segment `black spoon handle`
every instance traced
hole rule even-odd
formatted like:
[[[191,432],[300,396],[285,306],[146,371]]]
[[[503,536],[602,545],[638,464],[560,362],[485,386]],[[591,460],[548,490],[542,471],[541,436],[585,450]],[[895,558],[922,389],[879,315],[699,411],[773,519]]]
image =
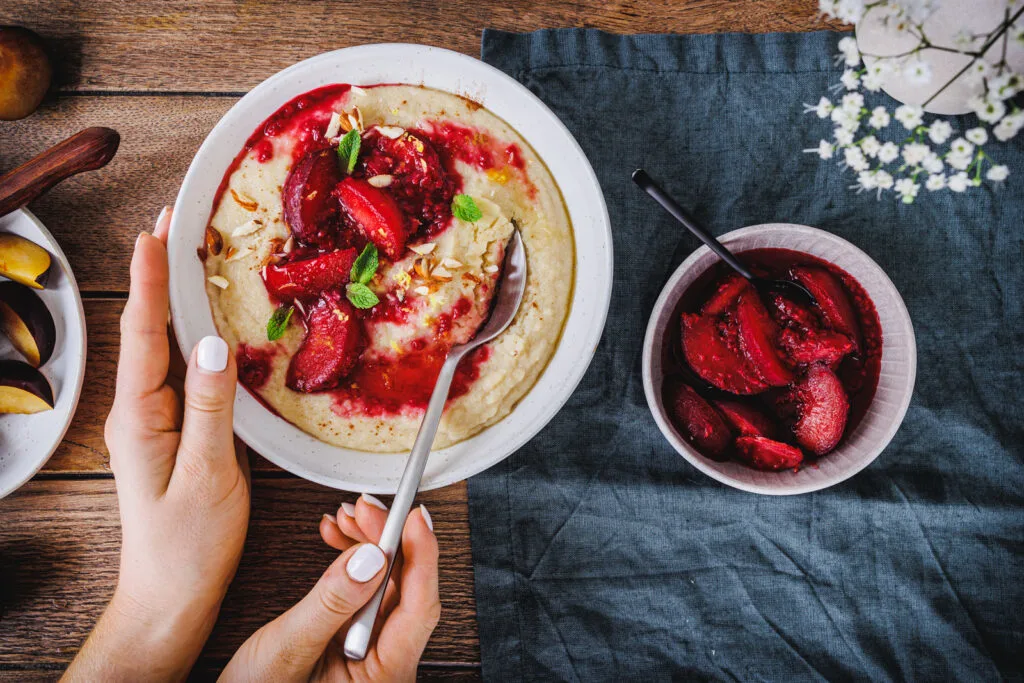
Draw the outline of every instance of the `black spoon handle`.
[[[751,272],[728,250],[709,233],[699,226],[696,221],[689,216],[680,205],[659,186],[654,181],[644,169],[637,169],[632,175],[633,181],[659,204],[679,222],[713,251],[732,268],[749,281],[755,279]]]

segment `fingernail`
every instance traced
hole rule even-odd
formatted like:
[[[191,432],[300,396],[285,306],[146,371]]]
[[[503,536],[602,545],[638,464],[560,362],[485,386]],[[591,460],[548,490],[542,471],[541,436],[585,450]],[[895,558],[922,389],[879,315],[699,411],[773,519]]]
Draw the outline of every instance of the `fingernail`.
[[[389,508],[380,500],[374,496],[364,492],[361,496],[366,502],[373,506],[385,511]]]
[[[137,236],[136,242],[136,246],[137,246],[144,236],[148,235],[150,233],[144,232],[140,232]]]
[[[433,525],[431,515],[423,504],[418,507],[420,507],[421,515],[429,530],[433,533]]]
[[[228,358],[228,347],[225,341],[217,336],[206,336],[198,343],[197,358],[197,363],[200,368],[209,372],[219,373],[226,369]]]
[[[160,223],[166,215],[171,208],[165,205],[161,210],[156,220],[156,224]]]
[[[365,583],[371,579],[385,566],[386,558],[380,548],[372,544],[363,544],[351,557],[346,566],[346,571],[351,579],[360,583]]]
[[[344,514],[353,519],[355,515],[355,505],[344,501],[341,505],[342,510]]]
[[[331,514],[325,513],[323,516],[323,518],[331,522],[336,525],[337,524],[337,520],[336,516]]]

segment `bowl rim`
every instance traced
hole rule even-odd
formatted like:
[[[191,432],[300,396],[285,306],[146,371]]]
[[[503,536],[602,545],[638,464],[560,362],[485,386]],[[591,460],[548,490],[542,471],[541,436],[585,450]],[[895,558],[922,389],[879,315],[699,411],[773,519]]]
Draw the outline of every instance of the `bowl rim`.
[[[714,468],[708,459],[687,442],[679,437],[664,412],[658,408],[658,398],[654,389],[653,354],[656,343],[658,322],[666,308],[674,308],[679,298],[672,294],[677,285],[701,258],[712,252],[705,244],[693,251],[675,270],[662,289],[650,315],[644,339],[642,361],[642,379],[648,407],[663,436],[684,459],[709,477],[737,489],[752,493],[767,495],[797,495],[821,490],[838,484],[854,476],[873,462],[889,444],[901,425],[911,402],[916,379],[917,357],[916,338],[909,312],[897,288],[882,268],[865,252],[844,238],[819,228],[799,224],[781,223],[765,223],[735,229],[717,238],[724,244],[758,233],[785,231],[791,233],[802,234],[829,241],[850,253],[863,258],[868,267],[873,268],[883,284],[894,293],[895,315],[906,324],[909,331],[907,382],[908,389],[898,405],[890,424],[869,454],[847,469],[829,478],[798,484],[765,485],[739,480]]]
[[[387,77],[383,71],[424,73],[429,61],[461,70],[467,82],[475,78],[481,85],[504,89],[503,97],[525,103],[528,115],[538,117],[559,140],[560,151],[570,153],[580,191],[588,197],[587,236],[597,244],[590,261],[601,277],[587,285],[590,315],[584,332],[570,339],[577,352],[566,366],[557,390],[538,398],[538,414],[523,428],[469,463],[457,462],[454,469],[445,454],[478,438],[510,419],[532,396],[551,369],[567,339],[566,333],[583,284],[580,279],[579,236],[582,227],[572,220],[576,269],[569,309],[555,350],[537,381],[505,417],[475,435],[448,448],[433,451],[431,459],[443,461],[442,470],[431,475],[429,467],[420,490],[429,490],[458,482],[497,464],[516,451],[552,420],[582,380],[601,340],[611,301],[614,258],[611,225],[604,196],[595,173],[579,143],[548,106],[518,81],[479,59],[441,48],[409,43],[378,43],[345,48],[316,55],[283,69],[254,87],[228,110],[207,135],[189,166],[177,197],[168,241],[188,230],[177,226],[189,201],[201,196],[201,168],[212,160],[225,169],[238,150],[220,154],[214,148],[232,124],[257,109],[263,113],[261,122],[293,95],[281,95],[275,106],[259,102],[259,97],[271,97],[277,87],[289,82],[298,73],[321,69],[328,71],[344,68],[342,62],[376,58],[382,65],[376,83],[418,83],[464,96],[468,93],[460,87],[444,88],[426,82],[427,78]],[[277,445],[265,441],[249,422],[270,412],[245,389],[236,394],[234,429],[240,438],[271,462],[296,475],[336,489],[387,494],[396,492],[398,478],[391,483],[378,471],[353,478],[354,472],[333,476],[314,471],[280,453]],[[217,332],[207,305],[201,313],[186,310],[184,294],[175,284],[175,272],[184,279],[189,253],[194,254],[194,246],[186,248],[168,247],[172,277],[171,296],[172,326],[183,354],[187,357],[199,337],[190,333],[186,318],[208,316],[207,335]],[[357,457],[369,455],[379,459],[400,455],[404,463],[405,454],[370,453],[325,444],[287,421],[270,413],[283,429],[294,430],[293,439],[310,444],[304,436],[328,448]],[[583,208],[568,205],[564,176],[555,179],[571,218]],[[544,155],[520,127],[509,124],[527,141],[550,170],[550,155]],[[507,113],[494,111],[485,96],[484,106],[504,121]],[[349,82],[340,75],[325,82]],[[355,84],[365,84],[367,79],[351,78]],[[406,67],[386,66],[406,62]]]

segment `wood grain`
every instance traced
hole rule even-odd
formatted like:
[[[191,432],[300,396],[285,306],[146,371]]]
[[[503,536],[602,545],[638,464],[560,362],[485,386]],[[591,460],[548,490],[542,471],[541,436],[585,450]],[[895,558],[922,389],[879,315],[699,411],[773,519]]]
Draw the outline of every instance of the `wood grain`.
[[[74,655],[113,591],[117,574],[120,534],[114,485],[111,479],[34,481],[0,502],[0,519],[4,520],[0,541],[0,668],[17,667],[39,669],[64,666]],[[317,528],[322,513],[336,511],[341,501],[356,497],[297,479],[254,479],[252,517],[242,563],[223,606],[221,614],[199,666],[219,668],[249,634],[300,599],[337,554],[319,539]],[[430,509],[441,548],[441,589],[443,609],[441,622],[424,654],[424,664],[479,661],[465,484],[422,494],[418,499]]]
[[[409,3],[384,0],[325,2],[314,0],[219,0],[196,3],[189,0],[157,0],[76,2],[72,0],[7,0],[0,9],[0,22],[25,25],[42,35],[54,50],[57,88],[67,91],[247,91],[270,75],[298,61],[325,51],[366,43],[409,42],[435,45],[478,56],[481,31],[486,27],[515,31],[562,27],[586,27],[621,33],[678,33],[804,31],[826,27],[817,15],[817,0],[593,0],[482,2],[478,0],[417,0]]]

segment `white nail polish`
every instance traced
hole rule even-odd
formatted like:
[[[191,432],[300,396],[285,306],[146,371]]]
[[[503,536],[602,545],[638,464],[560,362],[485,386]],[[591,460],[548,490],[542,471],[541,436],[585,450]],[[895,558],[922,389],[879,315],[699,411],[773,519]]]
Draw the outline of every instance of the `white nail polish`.
[[[335,515],[325,513],[323,516],[324,519],[326,519],[335,524],[337,524],[337,520],[335,516]]]
[[[157,225],[162,221],[169,210],[169,206],[164,206],[161,210],[156,221]]]
[[[215,336],[206,336],[199,342],[197,352],[197,363],[200,368],[209,372],[221,372],[226,369],[228,358],[228,347],[225,341],[219,337]]]
[[[348,502],[344,502],[340,505],[344,514],[353,519],[355,515],[355,505]]]
[[[428,528],[433,533],[433,526],[432,519],[429,512],[422,503],[419,507],[424,521],[428,527]]]
[[[364,583],[374,577],[385,566],[386,558],[380,548],[372,544],[364,544],[351,556],[346,566],[346,571],[351,579],[360,583]]]
[[[366,502],[373,506],[385,511],[389,508],[380,500],[374,496],[364,492],[361,496]]]

